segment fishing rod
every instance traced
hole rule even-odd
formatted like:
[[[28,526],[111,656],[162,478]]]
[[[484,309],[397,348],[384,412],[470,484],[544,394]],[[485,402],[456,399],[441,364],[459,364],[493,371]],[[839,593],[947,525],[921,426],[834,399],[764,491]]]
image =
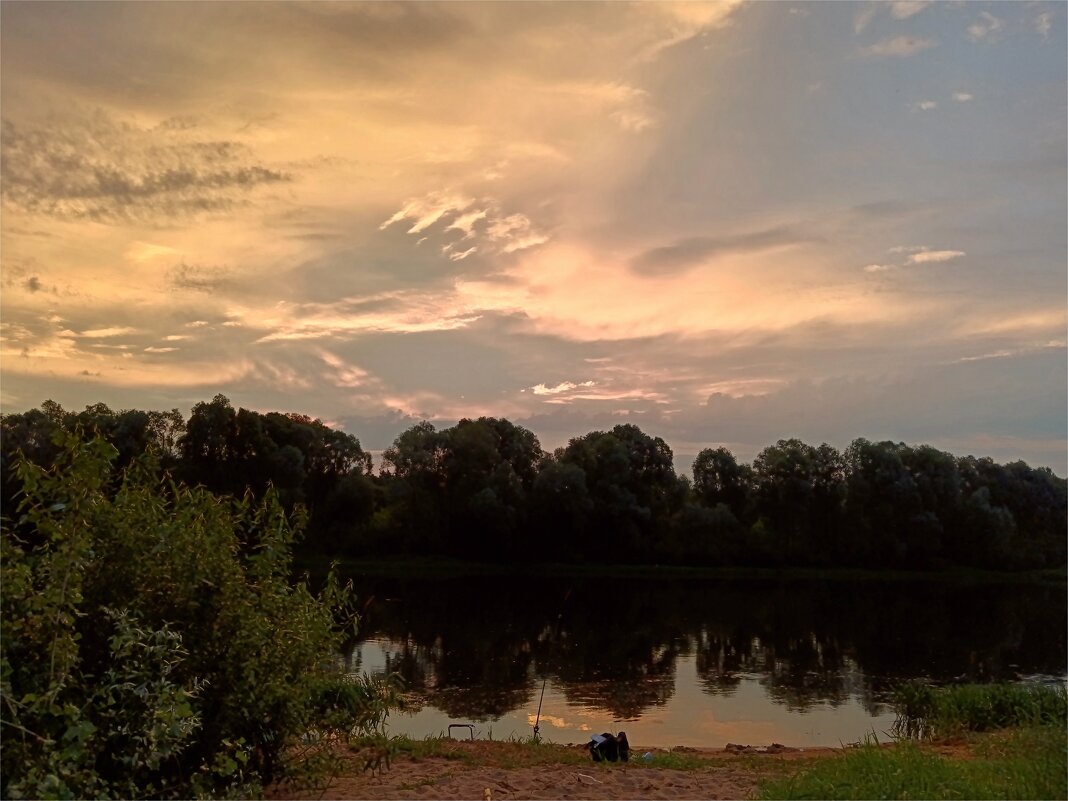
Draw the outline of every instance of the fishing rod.
[[[554,647],[559,637],[565,607],[573,588],[569,588],[564,596],[557,619],[555,632],[550,642],[549,655],[547,662],[551,663],[551,658]],[[533,727],[533,741],[538,742],[540,735],[540,718],[548,677],[547,672],[543,681],[535,723]]]

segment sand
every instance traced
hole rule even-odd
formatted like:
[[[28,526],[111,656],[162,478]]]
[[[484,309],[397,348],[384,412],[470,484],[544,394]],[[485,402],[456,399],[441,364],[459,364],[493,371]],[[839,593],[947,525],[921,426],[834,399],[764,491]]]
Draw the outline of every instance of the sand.
[[[516,743],[479,741],[447,742],[441,755],[417,758],[402,754],[394,758],[389,768],[375,772],[364,768],[370,755],[366,750],[343,751],[343,771],[325,786],[301,791],[282,785],[269,789],[269,799],[473,799],[477,801],[524,799],[747,799],[755,796],[760,780],[788,772],[800,760],[821,759],[841,753],[841,749],[749,749],[675,749],[675,753],[702,760],[698,767],[684,770],[649,765],[640,758],[646,752],[664,754],[664,749],[633,748],[634,761],[627,763],[592,763],[583,745],[536,747]]]

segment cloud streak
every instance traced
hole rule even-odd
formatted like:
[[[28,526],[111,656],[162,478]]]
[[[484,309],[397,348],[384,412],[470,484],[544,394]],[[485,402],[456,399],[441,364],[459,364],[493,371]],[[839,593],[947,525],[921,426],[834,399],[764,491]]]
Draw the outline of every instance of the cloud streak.
[[[863,268],[864,272],[871,274],[887,273],[906,267],[929,264],[938,264],[958,259],[967,255],[964,251],[954,250],[933,250],[926,246],[895,246],[887,252],[894,254],[907,254],[904,264],[871,263]]]
[[[45,125],[29,125],[4,119],[2,133],[2,198],[7,204],[56,218],[112,223],[129,220],[168,225],[174,218],[206,213],[223,213],[249,201],[255,189],[290,180],[289,174],[255,162],[245,148],[234,142],[189,136],[183,131],[141,128],[129,123],[119,123],[101,111],[89,118],[54,118]]]
[[[521,213],[506,213],[501,210],[499,201],[490,198],[479,201],[459,193],[435,192],[422,197],[410,199],[390,217],[379,225],[379,230],[385,230],[394,224],[407,221],[412,223],[406,232],[411,235],[421,235],[438,225],[442,225],[441,235],[446,236],[454,230],[462,234],[460,238],[445,245],[442,251],[453,261],[460,261],[480,249],[506,254],[528,249],[547,242],[549,237],[537,229],[529,218]],[[470,242],[476,243],[460,251],[456,246]]]
[[[639,275],[652,276],[684,273],[719,255],[730,253],[756,252],[812,242],[814,237],[801,235],[790,227],[783,226],[748,233],[716,237],[688,237],[669,245],[652,248],[632,258],[629,263],[632,270]]]
[[[232,285],[232,280],[228,270],[220,267],[189,264],[182,262],[170,270],[168,277],[170,284],[178,289],[209,293],[217,292]]]
[[[871,58],[908,58],[938,45],[937,39],[903,35],[886,39],[861,49],[861,54]]]
[[[582,387],[591,387],[596,384],[592,380],[579,383],[567,381],[562,382],[554,386],[549,387],[544,384],[538,384],[530,388],[534,395],[545,396],[557,395],[561,393],[570,391]]]
[[[951,250],[925,250],[911,254],[908,258],[908,264],[918,264],[941,263],[952,260],[957,259],[966,255],[963,251]]]
[[[930,3],[923,0],[895,0],[891,5],[891,13],[894,18],[900,20],[911,18],[925,9]]]

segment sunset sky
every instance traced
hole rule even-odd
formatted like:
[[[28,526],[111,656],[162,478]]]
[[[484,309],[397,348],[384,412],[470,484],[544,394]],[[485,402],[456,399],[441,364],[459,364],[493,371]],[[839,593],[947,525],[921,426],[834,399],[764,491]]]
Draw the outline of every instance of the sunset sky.
[[[549,450],[589,431],[630,421],[671,444],[682,472],[703,447],[725,445],[744,461],[784,436],[843,447],[856,437],[896,440],[1068,470],[1066,335],[1068,227],[1067,5],[1058,3],[931,3],[906,0],[888,3],[3,3],[0,7],[0,111],[2,115],[2,408],[23,412],[50,398],[73,410],[101,400],[116,409],[188,409],[221,391],[238,407],[316,415],[376,450],[421,418],[449,426],[462,417],[503,416],[534,431]]]

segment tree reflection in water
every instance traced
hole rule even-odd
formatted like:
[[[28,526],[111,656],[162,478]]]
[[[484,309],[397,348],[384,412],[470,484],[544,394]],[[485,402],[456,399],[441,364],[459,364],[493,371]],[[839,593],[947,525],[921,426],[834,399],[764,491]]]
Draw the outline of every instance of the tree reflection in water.
[[[713,696],[733,694],[745,678],[757,678],[772,701],[796,712],[856,699],[875,716],[893,684],[904,679],[991,681],[1015,679],[1025,674],[1063,675],[1066,657],[1066,609],[1061,585],[775,580],[532,579],[507,575],[465,579],[407,580],[359,577],[356,585],[378,599],[367,610],[360,637],[380,640],[385,650],[385,670],[402,675],[415,709],[430,704],[456,719],[486,721],[536,703],[543,678],[550,677],[570,704],[594,709],[620,720],[633,720],[666,703],[675,692],[678,658],[693,657],[700,689]],[[572,590],[557,636],[556,617],[567,589]]]

